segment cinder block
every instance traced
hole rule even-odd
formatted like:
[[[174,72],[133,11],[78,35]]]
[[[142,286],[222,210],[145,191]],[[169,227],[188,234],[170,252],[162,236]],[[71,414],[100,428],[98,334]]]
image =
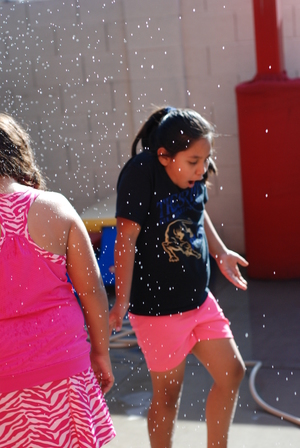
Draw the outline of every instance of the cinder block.
[[[63,89],[63,103],[67,114],[71,114],[79,112],[81,113],[102,112],[111,111],[112,109],[111,89],[110,88],[109,83],[100,83],[98,84],[94,84],[90,83],[77,86],[72,85]]]
[[[112,170],[115,170],[118,166],[118,153],[117,146],[115,141],[103,140],[105,141],[99,141],[97,146],[95,144],[95,150],[97,162],[94,166],[94,170],[101,174],[105,175],[109,174]]]
[[[221,80],[223,75],[229,75],[236,79],[237,67],[237,46],[235,42],[231,42],[225,46],[215,45],[210,47],[211,75],[215,77],[219,76]]]
[[[117,21],[115,20],[107,21],[103,23],[104,36],[106,48],[106,51],[112,51],[112,52],[116,51],[124,53],[127,51],[126,49],[128,45],[127,35],[127,31],[128,25],[123,19]]]
[[[63,177],[66,173],[70,171],[69,168],[66,149],[64,145],[60,145],[54,141],[51,136],[48,136],[47,147],[39,148],[38,155],[39,163],[43,171],[48,172],[48,170],[54,170],[56,174],[55,178],[58,176]]]
[[[217,166],[221,171],[225,165],[225,167],[230,167],[235,170],[239,171],[240,167],[239,147],[238,136],[236,135],[225,134],[221,134],[216,137],[214,144],[214,150],[213,155]]]
[[[11,61],[3,60],[0,68],[1,72],[1,79],[0,84],[4,90],[10,89],[14,89],[15,94],[22,93],[28,89],[32,89],[33,85],[34,85],[33,68],[30,60],[23,60],[18,58],[18,59]]]
[[[220,165],[219,169],[218,178],[218,186],[219,184],[218,196],[221,196],[225,198],[229,196],[234,196],[241,192],[241,180],[239,167],[237,163],[233,160],[232,166],[228,165]]]
[[[234,12],[238,14],[244,14],[248,15],[253,13],[253,0],[243,0],[242,2],[239,0],[230,0],[229,2],[223,3],[222,3],[217,0],[213,0],[213,2],[207,1],[209,5],[209,13],[211,14],[220,13],[221,9],[223,14],[230,14]]]
[[[131,158],[131,148],[133,141],[135,137],[135,133],[131,133],[133,134],[129,134],[127,138],[123,140],[118,140],[117,144],[118,164],[117,166],[118,170],[118,174],[127,161]]]
[[[115,191],[119,170],[117,165],[114,165],[110,167],[105,167],[101,166],[98,168],[94,167],[94,184],[95,192],[97,193],[98,197],[102,196],[102,197],[112,191]]]
[[[58,56],[48,56],[43,56],[36,60],[34,64],[34,68],[36,83],[37,87],[60,86],[66,86],[70,85],[75,86],[81,86],[83,82],[82,62],[80,56],[73,56],[65,55],[64,57]]]
[[[132,49],[129,53],[130,78],[133,80],[144,79],[150,80],[157,79],[161,80],[167,78],[173,77],[175,76],[183,79],[184,74],[183,69],[183,62],[181,54],[176,47],[167,47],[163,48],[149,49],[135,53]]]
[[[36,27],[26,31],[24,34],[15,37],[11,36],[11,43],[8,48],[9,58],[12,59],[20,59],[24,60],[29,59],[36,60],[43,56],[54,56],[56,51],[55,48],[55,42],[54,31],[53,27],[45,28]]]
[[[125,55],[119,52],[113,53],[103,53],[105,52],[95,55],[87,55],[83,56],[84,72],[85,80],[91,83],[106,83],[113,80],[124,80],[128,79],[129,75],[128,61]]]
[[[295,6],[293,6],[285,4],[286,5],[282,5],[282,13],[283,29],[284,39],[294,37],[296,37],[296,13]]]
[[[234,26],[236,31],[235,34],[235,41],[241,42],[250,40],[255,47],[255,33],[253,11],[249,9],[246,13],[243,9],[240,13],[238,12],[234,12]]]
[[[113,110],[120,114],[126,114],[130,117],[133,115],[131,103],[132,103],[131,96],[131,84],[129,78],[119,81],[115,81],[110,82],[110,86],[111,90]]]
[[[170,71],[170,73],[174,73],[174,77],[170,76],[163,79],[153,79],[133,80],[131,85],[132,97],[132,106],[135,132],[137,132],[143,122],[153,110],[153,106],[164,106],[185,107],[187,103],[185,88],[185,84],[182,77],[177,77],[175,72]]]
[[[9,54],[9,57],[12,58],[17,55],[22,56],[25,48],[25,38],[28,42],[29,31],[27,30],[26,23],[22,21],[21,23],[16,26],[15,24],[16,20],[11,20],[11,17],[4,17],[3,20],[2,25],[0,29],[0,36],[1,40],[5,46]]]
[[[199,0],[185,0],[180,3],[181,8],[181,13],[184,20],[190,19],[192,16],[207,15],[208,15],[209,10],[208,12],[207,0],[206,0],[199,2]]]
[[[178,17],[180,12],[179,6],[179,2],[172,0],[164,0],[163,2],[160,0],[123,0],[124,10],[124,14],[126,21],[134,18],[149,19],[153,20],[159,18],[163,18],[168,19],[170,12]]]
[[[249,81],[253,79],[257,72],[256,56],[255,49],[255,41],[248,41],[246,42],[241,42],[237,45],[236,50],[236,71],[234,75],[236,78],[238,84],[242,82]]]
[[[124,19],[123,10],[123,2],[119,1],[111,2],[100,0],[80,0],[80,6],[79,10],[80,20],[83,23],[98,23],[98,25],[107,21],[116,20],[116,21]]]
[[[213,104],[214,100],[214,95],[212,95],[212,89],[214,93],[216,89],[215,81],[209,76],[204,76],[198,77],[197,74],[190,76],[187,72],[186,83],[187,89],[190,94],[188,98],[189,107],[193,107],[197,109],[201,113],[205,113],[207,119],[211,120],[210,114],[210,110]]]
[[[295,11],[295,20],[296,24],[295,25],[296,31],[296,35],[299,40],[300,34],[300,7],[298,3],[299,2],[295,2],[294,6],[293,7],[293,11]]]
[[[115,191],[119,170],[117,165],[115,165],[109,169],[110,170],[101,168],[101,167],[96,170],[95,168],[94,171],[94,178],[95,192],[96,190],[98,196],[103,196],[107,192],[111,191]]]
[[[300,75],[300,50],[299,39],[297,38],[289,38],[285,40],[284,51],[284,59],[285,63],[284,65],[288,75],[291,78],[298,78]]]
[[[71,23],[67,26],[57,28],[56,33],[57,50],[59,54],[66,55],[83,55],[90,54],[90,56],[106,51],[106,38],[103,24],[93,24],[91,25],[87,23],[73,25]]]
[[[7,60],[8,58],[8,53],[6,43],[3,37],[2,32],[0,35],[0,50],[1,60]]]
[[[178,20],[178,16],[174,15],[173,11],[169,15],[167,20],[163,17],[158,18],[154,21],[145,16],[145,20],[137,19],[131,19],[126,22],[125,31],[127,46],[130,49],[144,49],[161,47],[163,48],[167,48],[171,46],[176,46],[178,52],[178,47],[181,43],[181,35],[180,24]]]
[[[201,14],[200,12],[197,14],[192,14],[187,17],[183,17],[182,24],[182,30],[184,41],[191,45],[200,47],[210,45],[225,45],[229,42],[233,42],[235,38],[235,32],[233,14],[226,14],[225,16],[222,14],[214,15]]]
[[[184,49],[183,55],[184,59],[187,76],[195,76],[199,77],[199,81],[204,78],[211,75],[211,63],[210,48],[209,46],[205,47],[199,47],[192,45],[187,45]],[[197,54],[197,57],[194,56]]]
[[[131,120],[129,116],[125,114],[121,114],[113,111],[108,111],[103,113],[99,112],[93,113],[90,118],[93,140],[99,139],[105,141],[105,140],[126,139],[129,131],[132,129]]]
[[[207,6],[207,11],[209,15],[220,16],[226,17],[224,16],[228,14],[230,14],[234,9],[234,11],[239,10],[250,10],[248,9],[252,7],[252,0],[243,0],[242,2],[239,0],[231,0],[228,2],[221,2],[218,0],[204,0]]]
[[[213,222],[216,223],[221,224],[222,227],[226,225],[242,225],[243,221],[242,203],[242,199],[241,192],[237,191],[235,195],[226,195],[223,193],[216,196],[213,199],[208,201],[206,208]]]
[[[71,145],[67,148],[68,152],[68,159],[70,160],[69,167],[69,172],[77,172],[83,171],[89,178],[90,174],[90,171],[99,165],[99,157],[97,157],[98,151],[98,145],[90,142],[90,141],[84,139],[82,140],[78,140],[71,142]]]
[[[56,88],[35,89],[31,88],[28,93],[24,92],[20,95],[20,104],[22,108],[36,115],[37,113],[42,116],[46,117],[50,117],[54,114],[60,114],[62,109],[61,102],[58,85]]]
[[[27,20],[26,3],[10,3],[2,2],[0,6],[1,28],[1,33],[6,34],[6,32],[14,33],[12,34],[23,32],[26,28],[27,24]]]
[[[62,193],[74,205],[76,210],[81,213],[83,207],[91,205],[95,202],[96,196],[93,191],[93,185],[94,179],[90,174],[80,171],[73,173],[69,173],[59,169],[47,170],[47,176],[49,180],[47,183],[48,189]]]
[[[29,110],[27,106],[24,102],[21,95],[15,94],[14,89],[6,90],[2,86],[0,89],[0,106],[2,110],[14,116],[24,127],[28,129],[34,141],[39,141],[38,134],[33,134],[39,121],[38,113],[37,109]]]
[[[75,114],[71,116],[66,116],[58,114],[54,114],[50,118],[41,116],[40,121],[41,137],[45,143],[49,142],[50,137],[56,143],[57,147],[65,147],[70,149],[75,145],[79,144],[83,141],[90,139],[87,116],[84,114]]]
[[[47,27],[53,25],[58,28],[67,24],[76,23],[76,14],[77,10],[76,6],[76,2],[72,0],[49,0],[47,1],[41,1],[28,3],[26,10],[28,16],[27,21],[28,19],[30,25],[34,26],[38,25],[39,26]]]
[[[223,241],[225,242],[226,246],[230,248],[230,250],[236,251],[238,253],[242,255],[245,255],[245,247],[244,228],[243,224],[238,225],[234,225],[226,224],[228,225],[224,225],[222,230],[223,234]]]
[[[237,115],[236,105],[234,100],[234,96],[232,96],[232,102],[230,103],[224,104],[222,101],[214,107],[215,121],[217,125],[217,131],[221,133],[232,135],[237,135],[238,132]]]

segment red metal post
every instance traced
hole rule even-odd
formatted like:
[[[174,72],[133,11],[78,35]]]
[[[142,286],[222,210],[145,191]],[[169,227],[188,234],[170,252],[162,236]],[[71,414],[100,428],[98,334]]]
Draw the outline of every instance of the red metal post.
[[[282,73],[284,69],[282,35],[282,23],[279,0],[253,0],[253,6],[255,26],[256,49],[257,71],[257,77],[271,77]]]
[[[300,156],[299,148],[300,136],[300,78],[289,80],[283,69],[281,27],[278,0],[253,0],[257,59],[257,74],[254,80],[236,85],[243,198],[246,256],[249,262],[248,275],[255,278],[300,278],[300,187],[299,178]]]

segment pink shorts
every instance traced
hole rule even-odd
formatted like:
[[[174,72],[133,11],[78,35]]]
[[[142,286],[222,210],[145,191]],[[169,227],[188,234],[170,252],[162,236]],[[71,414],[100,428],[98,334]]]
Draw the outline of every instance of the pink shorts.
[[[142,316],[129,313],[130,322],[135,333],[140,347],[145,357],[148,369],[159,372],[173,369],[183,361],[197,342],[213,339],[233,338],[228,321],[213,295],[209,292],[208,296],[204,303],[197,309],[177,314],[162,316]]]

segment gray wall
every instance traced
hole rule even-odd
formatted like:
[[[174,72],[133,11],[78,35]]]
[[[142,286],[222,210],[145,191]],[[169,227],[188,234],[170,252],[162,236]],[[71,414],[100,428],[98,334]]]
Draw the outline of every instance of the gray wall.
[[[0,33],[0,95],[1,109],[13,114],[28,125],[39,162],[49,179],[48,187],[66,195],[80,213],[97,201],[108,197],[114,193],[118,173],[129,156],[131,142],[135,133],[151,111],[152,105],[170,104],[174,106],[194,108],[215,124],[220,137],[216,141],[216,160],[220,172],[212,184],[208,210],[221,236],[232,249],[244,252],[243,220],[236,105],[234,88],[238,83],[252,79],[256,72],[253,14],[251,0],[58,0],[45,0],[19,3],[0,3],[1,24]],[[290,77],[298,77],[300,69],[300,6],[298,0],[281,0],[284,38],[285,66]]]

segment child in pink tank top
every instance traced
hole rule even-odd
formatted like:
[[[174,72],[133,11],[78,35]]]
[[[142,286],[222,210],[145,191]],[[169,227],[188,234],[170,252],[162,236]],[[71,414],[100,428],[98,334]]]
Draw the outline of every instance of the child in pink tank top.
[[[0,320],[1,327],[0,340],[0,413],[1,429],[0,448],[32,445],[38,448],[50,442],[52,447],[90,447],[97,448],[109,442],[116,435],[103,394],[109,391],[114,381],[109,355],[108,306],[107,297],[100,273],[87,232],[80,218],[66,198],[57,193],[45,191],[45,184],[39,169],[35,164],[28,134],[13,118],[5,114],[0,114]],[[68,274],[80,299],[82,311],[76,298]],[[86,322],[91,343],[87,343]]]

